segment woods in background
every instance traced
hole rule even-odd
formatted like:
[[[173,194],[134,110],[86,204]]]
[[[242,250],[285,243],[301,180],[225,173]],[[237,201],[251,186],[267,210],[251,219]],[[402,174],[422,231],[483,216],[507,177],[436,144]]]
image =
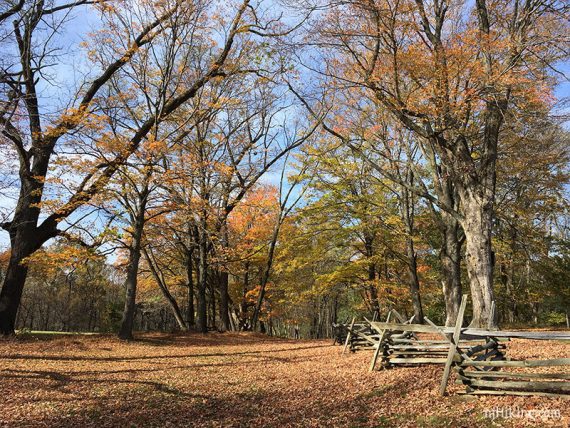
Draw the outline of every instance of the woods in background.
[[[271,2],[139,2],[121,1],[60,3],[31,0],[10,4],[0,11],[0,126],[2,225],[10,242],[0,261],[0,332],[7,335],[18,329],[113,331],[130,340],[135,330],[255,330],[280,335],[294,335],[298,325],[303,336],[329,337],[332,324],[357,314],[370,316],[395,308],[422,323],[424,315],[447,325],[455,323],[462,290],[470,290],[472,326],[524,323],[565,324],[570,306],[569,137],[554,90],[563,76],[557,68],[568,57],[568,6],[558,1],[463,2],[459,1],[352,1],[343,3]],[[97,12],[93,31],[75,39],[68,34],[79,12]]]

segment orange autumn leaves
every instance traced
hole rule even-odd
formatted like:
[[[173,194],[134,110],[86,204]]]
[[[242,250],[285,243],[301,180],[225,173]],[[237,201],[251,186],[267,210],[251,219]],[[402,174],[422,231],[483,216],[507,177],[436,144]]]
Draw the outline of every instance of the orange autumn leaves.
[[[545,397],[492,396],[468,401],[457,394],[464,387],[451,384],[452,397],[441,397],[436,393],[443,368],[436,366],[411,367],[367,372],[371,353],[361,352],[339,355],[340,347],[331,345],[332,340],[296,341],[243,333],[172,335],[146,333],[136,342],[124,344],[107,335],[73,336],[5,342],[0,350],[3,363],[0,388],[6,395],[0,418],[2,426],[76,426],[89,427],[134,426],[314,427],[329,426],[473,427],[490,426],[564,426],[570,422],[567,400]],[[509,354],[515,359],[565,357],[570,351],[570,344],[552,341],[547,348],[528,341],[515,340],[509,344]],[[535,419],[492,420],[484,418],[483,411],[495,407],[510,407],[524,409],[560,409],[562,419],[551,420]],[[6,358],[13,355],[21,356],[14,359]]]
[[[261,247],[265,246],[270,239],[274,228],[278,218],[279,208],[278,192],[276,188],[272,186],[260,186],[252,191],[236,208],[232,213],[228,220],[231,238],[236,244],[236,250],[242,257],[246,257],[248,253],[253,254]]]
[[[346,49],[345,55],[330,57],[328,74],[342,77],[338,91],[350,87],[352,93],[358,85],[348,85],[347,82],[359,82],[370,88],[379,87],[393,103],[393,107],[418,118],[445,118],[445,123],[437,123],[444,130],[456,121],[461,123],[465,116],[483,110],[491,92],[508,90],[517,101],[518,108],[540,108],[553,103],[552,80],[543,66],[562,55],[556,43],[543,41],[555,40],[565,33],[564,24],[545,13],[530,30],[521,21],[535,17],[519,17],[520,23],[515,18],[517,12],[511,1],[498,1],[487,3],[493,25],[488,33],[483,32],[462,2],[444,2],[446,8],[445,21],[440,29],[431,8],[435,6],[427,2],[423,5],[426,20],[432,34],[441,33],[441,43],[434,41],[426,34],[421,9],[415,1],[387,2],[355,2],[348,6],[330,12],[321,29],[325,41],[341,40]],[[358,102],[359,96],[347,97],[354,103]]]

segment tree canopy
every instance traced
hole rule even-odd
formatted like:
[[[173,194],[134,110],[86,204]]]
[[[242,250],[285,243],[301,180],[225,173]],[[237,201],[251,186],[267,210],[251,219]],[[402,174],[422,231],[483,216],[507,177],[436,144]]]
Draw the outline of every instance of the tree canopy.
[[[332,335],[332,324],[358,315],[377,316],[394,308],[421,323],[426,316],[448,326],[455,323],[462,293],[471,293],[470,321],[473,326],[567,323],[570,304],[570,239],[569,218],[570,152],[566,97],[570,25],[570,10],[565,1],[353,0],[345,2],[259,1],[102,0],[98,1],[21,0],[4,2],[0,8],[0,219],[3,235],[0,263],[0,332],[8,336],[18,329],[112,331],[129,340],[137,330],[256,330],[285,337],[300,329],[303,335],[320,338]]]

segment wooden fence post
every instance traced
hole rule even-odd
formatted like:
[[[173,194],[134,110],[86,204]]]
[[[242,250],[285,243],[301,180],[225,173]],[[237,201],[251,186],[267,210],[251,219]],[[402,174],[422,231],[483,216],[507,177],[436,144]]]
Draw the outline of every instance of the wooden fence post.
[[[382,342],[384,338],[386,332],[385,328],[380,334],[378,343],[372,359],[371,364],[369,368],[369,372],[371,372],[374,370],[378,356],[382,346]],[[391,310],[388,314],[386,321],[387,323],[390,322],[392,312]]]
[[[353,317],[350,327],[348,331],[344,347],[342,353],[343,354],[344,354],[349,343],[351,337],[351,333],[355,322],[356,317]]]
[[[445,395],[445,393],[450,373],[451,367],[453,363],[460,337],[461,333],[461,329],[462,325],[467,302],[467,295],[463,295],[455,327],[453,334],[452,343],[451,342],[444,370],[442,381],[440,387],[440,395]]]

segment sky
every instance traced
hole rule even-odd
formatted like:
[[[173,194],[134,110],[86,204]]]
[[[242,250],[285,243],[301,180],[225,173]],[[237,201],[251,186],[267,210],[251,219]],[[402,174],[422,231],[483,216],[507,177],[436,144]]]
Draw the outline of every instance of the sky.
[[[557,68],[560,73],[564,74],[565,77],[563,82],[559,83],[555,91],[555,95],[557,99],[562,100],[566,99],[570,103],[570,61],[560,64]],[[570,105],[566,105],[568,106],[560,113],[565,113],[570,115]],[[570,130],[570,120],[565,122],[565,127]]]
[[[84,55],[80,43],[87,39],[89,32],[94,31],[100,22],[96,12],[90,8],[83,7],[81,11],[77,7],[68,16],[68,20],[55,44],[63,54],[57,64],[50,68],[49,73],[53,80],[53,85],[42,85],[43,80],[40,80],[38,94],[44,107],[60,106],[60,97],[65,88],[74,89],[82,77],[82,73],[87,72],[89,65],[83,61]],[[0,195],[0,205],[2,212],[13,209],[17,192],[8,197]],[[9,236],[4,230],[0,230],[0,250],[4,249],[9,247]],[[12,173],[17,174],[16,169]]]

